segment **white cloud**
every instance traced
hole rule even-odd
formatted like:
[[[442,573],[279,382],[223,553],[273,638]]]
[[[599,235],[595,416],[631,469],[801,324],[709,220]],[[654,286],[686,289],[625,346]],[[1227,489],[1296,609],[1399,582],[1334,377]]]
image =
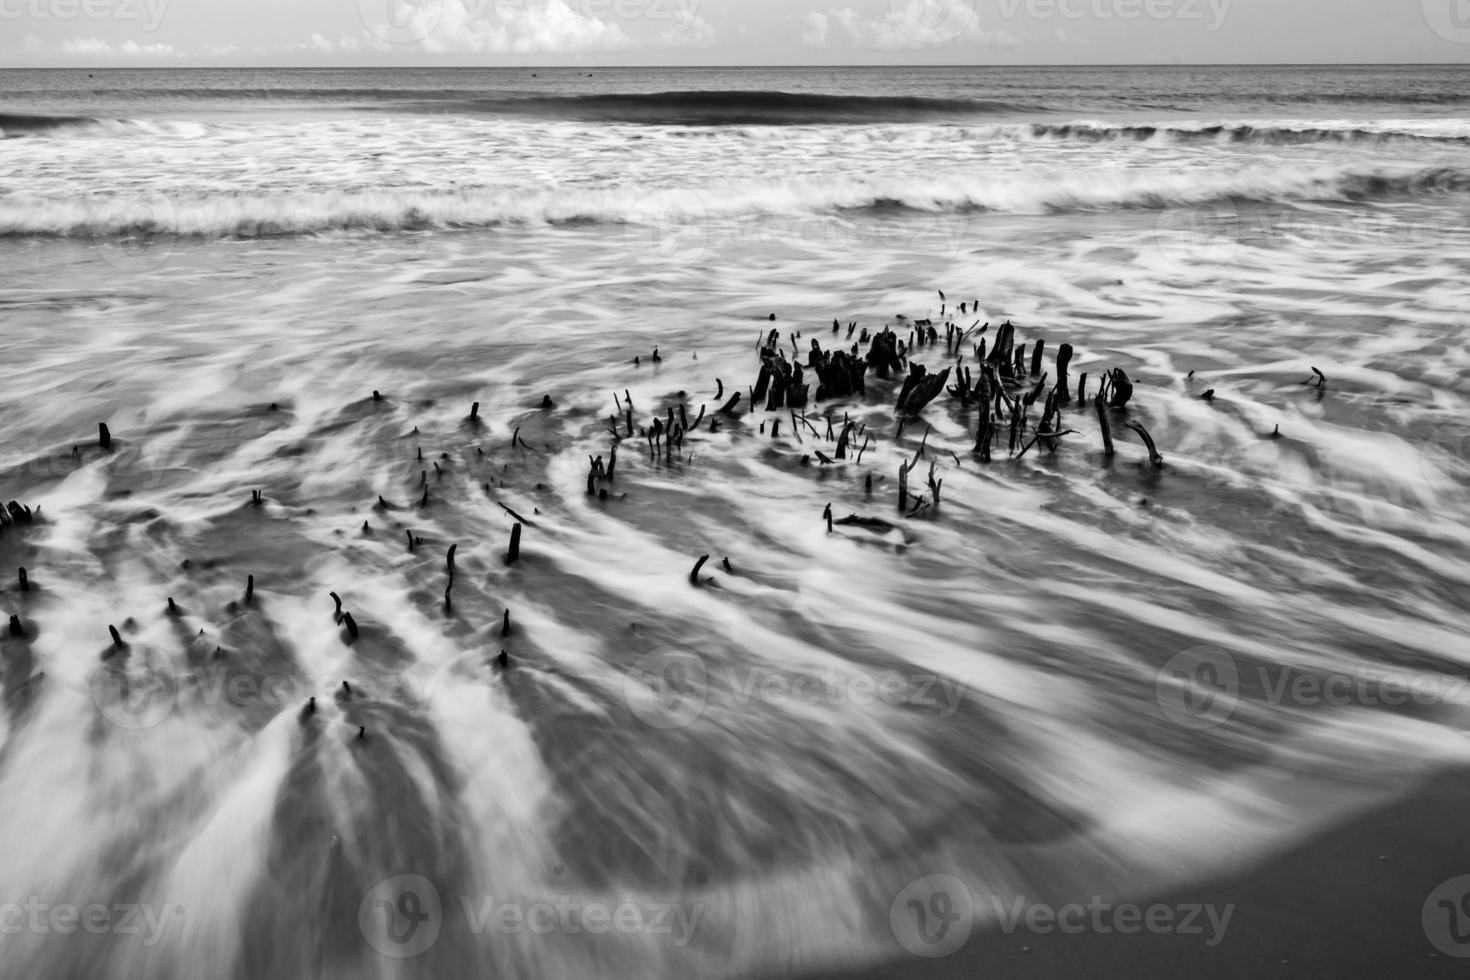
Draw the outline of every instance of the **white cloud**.
[[[716,35],[715,29],[711,23],[701,16],[695,15],[687,23],[679,22],[666,28],[657,35],[656,42],[661,45],[675,47],[708,47],[714,43]]]
[[[160,43],[145,45],[140,45],[130,40],[123,43],[118,51],[123,55],[130,57],[173,57],[176,53],[172,45]]]
[[[807,13],[803,19],[805,26],[802,38],[802,42],[805,46],[813,48],[826,48],[828,43],[828,17],[824,14],[816,11],[812,11]]]
[[[62,42],[61,47],[63,53],[75,56],[112,56],[114,52],[110,44],[100,39],[90,38],[81,38],[79,39],[69,39]]]
[[[848,45],[854,48],[895,51],[945,44],[959,44],[1008,47],[1016,43],[1015,38],[1003,30],[994,32],[984,30],[973,0],[890,0],[886,11],[876,16],[864,16],[850,7],[830,8],[824,13],[813,12],[806,15],[803,42],[811,47],[826,47],[831,43],[830,24],[839,27]]]
[[[369,23],[368,45],[383,50],[382,41],[397,42],[394,47],[413,45],[428,53],[560,53],[615,50],[630,46],[630,38],[618,24],[577,11],[564,0],[422,0],[411,7],[396,6],[394,22]]]
[[[334,41],[319,32],[314,32],[307,41],[284,44],[276,46],[275,51],[290,52],[309,52],[326,55],[357,52],[365,47],[364,43],[357,37],[345,35]],[[219,55],[231,53],[237,50],[232,44],[216,50],[207,46],[204,53],[212,55]],[[378,50],[387,50],[387,45],[380,45]]]
[[[157,44],[141,45],[131,39],[115,48],[106,41],[94,38],[65,39],[61,44],[60,49],[63,54],[76,57],[106,57],[149,58],[174,57],[177,53],[171,45],[161,43]],[[29,39],[27,45],[30,49]]]

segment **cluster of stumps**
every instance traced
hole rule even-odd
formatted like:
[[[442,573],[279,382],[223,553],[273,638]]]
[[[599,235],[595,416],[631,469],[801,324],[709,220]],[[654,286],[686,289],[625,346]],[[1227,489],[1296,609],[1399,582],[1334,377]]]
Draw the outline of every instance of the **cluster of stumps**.
[[[953,320],[978,310],[978,301],[960,303],[953,314],[941,290],[940,326],[930,319],[897,318],[897,326],[873,332],[833,320],[831,335],[844,334],[851,346],[826,348],[814,337],[803,356],[800,331],[789,334],[790,355],[786,354],[778,328],[762,332],[756,343],[760,368],[754,385],[725,399],[724,383],[716,378],[718,408],[710,413],[709,432],[718,431],[721,420],[738,413],[743,394],[767,413],[787,411],[798,439],[803,429],[833,445],[830,453],[816,448],[801,458],[801,465],[833,465],[855,453],[859,464],[872,439],[865,423],[827,412],[815,425],[806,413],[811,403],[867,396],[869,375],[881,382],[900,380],[894,405],[899,433],[931,403],[944,394],[978,416],[972,455],[984,463],[993,461],[1000,440],[1005,439],[1007,458],[1019,459],[1036,446],[1055,453],[1063,437],[1077,433],[1063,426],[1062,410],[1073,405],[1090,406],[1098,421],[1104,456],[1114,456],[1113,427],[1115,421],[1136,432],[1147,450],[1147,466],[1160,470],[1165,463],[1148,431],[1138,421],[1116,418],[1132,399],[1134,384],[1122,367],[1107,370],[1089,397],[1087,373],[1081,374],[1074,394],[1069,371],[1075,349],[1065,342],[1056,349],[1053,374],[1046,369],[1047,345],[1043,338],[1029,345],[1018,339],[1016,326],[1008,320],[992,331],[988,322],[962,327]],[[697,430],[706,414],[704,405],[692,423],[682,403],[644,429],[635,429],[631,396],[624,401],[614,396],[620,412],[610,417],[609,429],[616,440],[637,435],[647,440],[652,458],[671,458],[683,448],[686,432]],[[900,464],[898,476],[898,509],[909,517],[939,505],[942,484],[931,461],[926,495],[910,492],[909,475],[927,450],[927,434],[914,457]],[[824,515],[829,524],[857,525],[881,530],[893,527],[887,520],[854,515],[834,521],[829,507]],[[926,348],[954,363],[934,372],[914,358]],[[589,495],[605,471],[598,457],[588,475]],[[771,436],[779,436],[783,418],[769,419]],[[865,477],[865,490],[872,492],[873,476]]]

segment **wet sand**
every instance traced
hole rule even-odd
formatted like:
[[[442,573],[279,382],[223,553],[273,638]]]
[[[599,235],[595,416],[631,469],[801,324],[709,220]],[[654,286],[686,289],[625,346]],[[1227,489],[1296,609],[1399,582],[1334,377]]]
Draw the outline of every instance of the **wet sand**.
[[[1446,880],[1470,872],[1470,834],[1464,819],[1470,808],[1470,770],[1450,769],[1431,777],[1416,792],[1318,836],[1315,840],[1237,873],[1195,883],[1162,895],[1135,898],[1134,905],[1235,905],[1223,939],[1211,949],[1200,936],[1080,933],[976,932],[956,954],[940,959],[909,957],[859,972],[810,973],[811,980],[996,977],[1017,980],[1088,977],[1096,980],[1191,977],[1201,980],[1311,976],[1320,978],[1465,977],[1470,963],[1437,951],[1420,917],[1427,897]]]

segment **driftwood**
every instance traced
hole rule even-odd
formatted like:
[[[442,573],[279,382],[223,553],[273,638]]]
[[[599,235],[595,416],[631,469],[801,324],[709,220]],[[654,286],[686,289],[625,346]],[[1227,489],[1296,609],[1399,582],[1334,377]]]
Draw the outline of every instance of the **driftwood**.
[[[883,380],[889,380],[894,373],[902,370],[902,360],[897,349],[897,336],[890,328],[874,335],[866,358],[868,366],[874,370],[877,377]]]
[[[1133,393],[1133,386],[1125,371],[1120,368],[1114,368],[1108,375],[1109,386],[1111,391],[1110,406],[1116,408],[1123,408],[1131,398]]]
[[[1074,353],[1073,345],[1063,342],[1058,349],[1057,362],[1057,388],[1059,401],[1064,404],[1070,403],[1071,397],[1069,386],[1068,369]],[[1083,377],[1085,384],[1085,375]]]
[[[976,454],[985,462],[991,461],[991,445],[994,435],[994,427],[989,400],[981,402],[981,413],[977,433],[976,443],[972,452]]]
[[[915,415],[943,391],[951,369],[947,367],[938,374],[929,374],[923,364],[912,364],[899,394],[896,409],[900,414]]]
[[[836,520],[834,524],[840,526],[854,526],[882,532],[887,532],[895,529],[898,525],[884,519],[853,514],[851,514],[843,518]]]
[[[1105,400],[1105,389],[1099,391],[1094,401],[1095,408],[1100,428],[1104,449],[1104,455],[1111,458],[1114,454],[1114,449],[1109,422],[1107,415],[1107,406]]]
[[[1152,438],[1145,428],[1139,422],[1129,421],[1124,424],[1137,433],[1145,444],[1149,455],[1149,461],[1155,469],[1161,469],[1164,464],[1164,459],[1158,451]]]

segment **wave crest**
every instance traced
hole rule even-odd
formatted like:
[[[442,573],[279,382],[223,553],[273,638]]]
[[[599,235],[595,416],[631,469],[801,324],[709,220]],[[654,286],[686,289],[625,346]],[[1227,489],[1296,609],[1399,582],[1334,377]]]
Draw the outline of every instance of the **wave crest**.
[[[1204,179],[1186,175],[1081,175],[1058,179],[958,177],[928,179],[759,181],[716,189],[674,188],[653,191],[626,187],[528,192],[522,189],[485,188],[448,191],[399,188],[259,194],[116,196],[90,199],[0,196],[0,236],[98,236],[166,233],[184,236],[266,236],[350,230],[384,231],[492,227],[505,224],[624,223],[694,223],[728,217],[903,210],[942,213],[993,211],[1023,214],[1200,206],[1220,201],[1297,202],[1364,202],[1470,191],[1470,170],[1445,167],[1423,168],[1322,168],[1306,171],[1259,171]]]

